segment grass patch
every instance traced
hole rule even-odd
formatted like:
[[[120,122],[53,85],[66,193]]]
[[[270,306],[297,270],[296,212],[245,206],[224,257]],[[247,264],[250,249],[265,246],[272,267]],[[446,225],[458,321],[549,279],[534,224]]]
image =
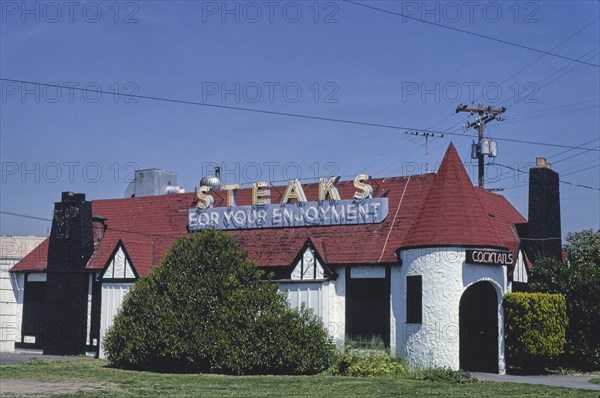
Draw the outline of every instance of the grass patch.
[[[595,379],[590,379],[589,382],[595,384],[600,384],[600,378],[593,378]]]
[[[214,397],[331,397],[373,396],[384,397],[400,396],[423,397],[439,396],[450,397],[517,397],[521,398],[556,397],[597,397],[597,391],[589,391],[509,383],[479,382],[460,384],[449,381],[411,380],[389,377],[371,377],[365,378],[324,375],[308,376],[234,376],[179,374],[164,374],[136,371],[127,371],[108,367],[106,361],[81,358],[53,361],[31,361],[23,364],[7,365],[0,365],[0,380],[13,379],[26,379],[56,381],[68,380],[110,386],[91,392],[84,392],[68,395],[68,397],[109,397],[113,396],[132,397],[157,396],[182,397],[207,396]],[[3,395],[9,391],[2,391]]]

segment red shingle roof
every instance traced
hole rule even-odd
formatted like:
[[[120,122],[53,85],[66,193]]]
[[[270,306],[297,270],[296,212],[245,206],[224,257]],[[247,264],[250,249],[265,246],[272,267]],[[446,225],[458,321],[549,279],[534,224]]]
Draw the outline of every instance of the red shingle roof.
[[[44,271],[47,266],[47,260],[49,239],[47,238],[43,241],[33,250],[22,259],[14,266],[11,269],[11,271]]]
[[[459,157],[454,146],[450,144],[430,190],[418,216],[414,219],[412,228],[403,241],[401,247],[405,248],[436,245],[475,246],[494,246],[510,248],[516,250],[517,238],[510,225],[525,221],[504,198],[473,186]]]
[[[396,250],[403,247],[455,245],[470,246],[508,247],[514,254],[519,244],[513,225],[526,220],[501,196],[473,187],[455,149],[451,143],[437,174],[433,173],[415,176],[374,179],[370,182],[374,189],[373,197],[378,197],[386,192],[389,200],[389,214],[382,223],[338,226],[256,229],[229,231],[261,266],[289,266],[307,239],[311,238],[329,265],[348,264],[368,264],[383,263],[397,262]],[[104,269],[117,242],[122,239],[139,274],[147,275],[152,265],[157,264],[176,238],[187,233],[187,209],[193,207],[195,197],[193,193],[186,194],[92,201],[93,213],[105,215],[108,228],[103,239],[85,268],[92,270]],[[11,269],[13,271],[39,271],[45,269],[48,247],[47,240]],[[351,198],[355,190],[352,180],[336,184],[342,198]],[[251,189],[242,189],[237,192],[237,204],[244,205],[251,204]],[[302,184],[308,200],[316,200],[318,184]],[[225,193],[216,191],[214,206],[224,206]],[[284,188],[272,189],[271,202],[278,202]],[[404,197],[400,205],[400,198],[405,190]]]

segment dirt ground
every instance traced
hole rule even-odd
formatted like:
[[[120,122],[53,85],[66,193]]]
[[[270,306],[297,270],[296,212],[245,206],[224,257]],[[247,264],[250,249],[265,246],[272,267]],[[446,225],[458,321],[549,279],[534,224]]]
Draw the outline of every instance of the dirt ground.
[[[78,392],[99,390],[107,388],[107,384],[95,384],[72,382],[62,381],[64,382],[56,382],[20,379],[2,379],[0,382],[0,396],[5,397],[10,397],[49,396],[59,394],[65,394]]]

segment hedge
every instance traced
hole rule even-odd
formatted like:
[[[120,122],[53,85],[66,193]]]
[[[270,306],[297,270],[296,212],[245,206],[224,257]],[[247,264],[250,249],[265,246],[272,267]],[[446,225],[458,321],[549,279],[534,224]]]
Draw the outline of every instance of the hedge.
[[[504,297],[506,352],[509,366],[533,369],[541,369],[551,361],[563,354],[566,341],[567,318],[566,311],[566,301],[564,296],[559,294],[537,293],[508,293]]]
[[[566,263],[548,258],[538,260],[528,274],[530,292],[554,293],[563,294],[567,301],[567,314],[569,322],[567,329],[567,342],[565,352],[561,359],[560,367],[571,368],[586,371],[600,370],[600,230],[586,230],[579,232],[567,234],[566,249],[570,254],[569,259]]]

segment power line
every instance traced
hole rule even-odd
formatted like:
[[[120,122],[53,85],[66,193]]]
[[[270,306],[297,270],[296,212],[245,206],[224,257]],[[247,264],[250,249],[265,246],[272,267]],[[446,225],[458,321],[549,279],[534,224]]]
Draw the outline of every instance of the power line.
[[[592,169],[600,167],[600,164],[599,164],[592,166],[579,170],[565,174],[563,175],[566,176],[567,176],[575,174],[586,171]]]
[[[303,114],[264,110],[265,109],[248,108],[224,105],[210,104],[195,101],[153,96],[138,95],[116,92],[109,92],[102,90],[88,89],[49,83],[43,83],[31,81],[4,78],[0,77],[0,81],[2,81],[25,84],[36,84],[42,86],[73,90],[125,97],[143,99],[147,100],[188,105],[230,110],[242,111],[251,113],[255,113],[314,120],[363,126],[408,131],[416,130],[441,134],[453,135],[454,136],[472,138],[470,134],[445,131],[440,131],[386,124],[344,119],[325,117]],[[600,151],[600,149],[580,148],[566,145],[532,141],[503,138],[494,138],[497,140],[518,143],[572,149]]]
[[[593,20],[585,25],[577,31],[569,36],[553,47],[548,51],[550,52],[554,50],[562,45],[580,33],[599,20],[600,20],[600,17]],[[500,84],[504,83],[513,77],[517,76],[517,75],[546,56],[548,54],[541,54],[540,56],[528,64],[523,67],[519,70],[508,77],[502,82]]]
[[[580,152],[576,154],[552,162],[553,164],[557,163],[573,158],[584,154],[588,152],[586,151],[584,152]],[[600,148],[600,146],[598,146],[594,148]],[[564,151],[561,153],[565,153]],[[597,140],[592,140],[594,141],[598,140],[596,139]]]
[[[545,119],[555,117],[563,116],[576,113],[580,113],[585,111],[589,111],[589,109],[597,109],[597,106],[590,106],[586,107],[576,108],[562,111],[558,111],[550,112],[547,114],[541,114],[533,115],[529,117],[523,116],[516,118],[506,118],[507,122],[503,125],[508,125],[517,123],[521,124],[541,119]],[[499,128],[504,126],[496,125],[495,128]]]
[[[600,188],[590,186],[581,184],[574,183],[562,180],[559,180],[559,182],[564,184],[591,190],[600,191]],[[527,184],[521,184],[519,185],[500,188],[497,188],[497,190],[502,191],[506,190],[519,188],[524,187],[529,185]]]
[[[559,178],[559,182],[565,184],[584,188],[594,190],[600,191],[600,188],[590,186],[581,184],[574,183],[560,179]],[[492,163],[495,165],[507,168],[521,173],[527,174],[529,173],[520,169],[505,165],[497,163]],[[529,185],[527,184],[521,184],[519,185],[503,188],[500,190],[512,189],[521,187]],[[591,167],[573,173],[565,174],[569,175],[597,167],[600,167],[600,164],[595,166]],[[494,183],[501,181],[502,179],[494,181]]]
[[[536,92],[538,92],[560,78],[571,72],[581,65],[575,65],[575,67],[568,69],[573,63],[573,61],[567,65],[561,67],[535,83]],[[508,98],[497,105],[503,105],[508,108],[520,104],[524,102],[519,102],[519,98],[514,99]],[[588,56],[588,59],[591,59],[597,56],[596,52],[590,56],[587,55],[595,51],[599,48],[597,47],[585,53],[580,59]],[[553,79],[545,83],[542,83],[557,73],[561,73]],[[460,124],[456,124],[448,129],[458,126]]]
[[[194,101],[171,98],[122,93],[118,92],[108,92],[103,90],[89,89],[50,83],[45,83],[23,80],[3,78],[0,77],[0,81],[27,84],[35,84],[43,86],[64,89],[75,90],[83,92],[91,92],[100,94],[113,95],[124,97],[143,99],[147,100],[180,104],[198,106],[228,110],[232,110],[288,117],[317,120],[330,122],[359,125],[373,127],[384,128],[409,131],[418,129],[414,127],[406,127],[402,126],[368,122],[310,115],[286,112],[272,111],[262,109],[213,104]],[[463,134],[453,134],[457,136]]]
[[[387,14],[401,17],[427,24],[459,32],[481,38],[505,44],[516,47],[525,49],[546,55],[568,60],[595,67],[600,69],[600,65],[578,60],[576,59],[527,46],[506,40],[461,29],[413,17],[400,13],[380,8],[349,0],[341,0],[347,3],[366,8]]]
[[[552,51],[565,43],[580,33],[599,20],[600,18],[596,18],[554,46],[548,51]],[[546,56],[546,54],[542,54],[534,60],[510,75],[499,84],[502,85],[512,78],[516,76]],[[379,158],[374,162],[362,169],[362,171],[366,170],[390,156],[404,147],[400,146]],[[428,127],[429,130],[443,123],[456,115],[456,112],[452,112],[451,114],[442,120]],[[385,167],[384,170],[390,168],[390,167],[409,156],[407,155]],[[566,106],[571,106],[599,101],[597,100],[585,101],[575,104],[565,105]],[[445,128],[445,131],[448,131],[454,127]],[[548,111],[554,108],[549,108],[544,111]],[[481,96],[474,101],[477,102],[481,97]],[[561,110],[564,107],[560,107]],[[531,113],[537,113],[536,111]]]
[[[559,110],[548,111],[542,110],[528,114],[521,114],[507,118],[508,122],[504,124],[514,123],[533,120],[550,117],[559,116],[576,112],[579,112],[590,109],[598,109],[598,105],[587,105],[589,106],[584,106],[567,109]]]
[[[579,184],[574,183],[562,180],[560,180],[561,183],[569,185],[583,188],[600,191],[600,188],[597,188],[585,185]]]
[[[397,164],[401,162],[409,156],[410,155],[406,155],[396,160],[384,167],[380,169],[376,172],[372,173],[374,175],[383,175],[386,170],[390,169]],[[414,159],[406,162],[410,164],[414,164],[417,160],[421,158],[421,154],[414,158]],[[430,151],[431,154],[441,147],[445,146],[445,142],[444,144],[443,142]],[[416,149],[420,149],[424,144],[422,144]],[[416,152],[416,150],[412,152]]]
[[[541,90],[551,84],[555,81],[559,79],[578,68],[582,64],[574,65],[574,61],[566,65],[559,68],[553,72],[541,79],[535,82],[536,88],[536,92]],[[587,52],[579,58],[580,60],[585,58],[586,60],[590,60],[598,56],[598,51],[599,47],[595,47]],[[513,98],[511,103],[509,97],[500,104],[507,104],[508,101],[510,104],[504,106],[511,106],[518,103],[525,103],[519,100],[519,98]],[[570,67],[573,65],[572,69]]]
[[[520,169],[494,162],[495,163],[488,163],[488,165],[496,165],[522,173],[526,174],[528,172]],[[553,161],[552,164],[555,164],[587,153],[587,151],[584,151],[556,161]],[[566,151],[562,151],[548,157],[549,159],[568,152],[573,149],[570,149]],[[493,183],[497,183],[511,178],[513,176],[508,176],[497,179]],[[592,142],[600,140],[600,139],[593,139],[582,144],[578,146],[581,147]],[[585,163],[574,166],[563,171],[571,170],[575,168],[584,164],[588,164],[592,162],[585,162]],[[600,149],[600,146],[595,147]]]
[[[595,163],[600,162],[600,160],[598,159],[593,159],[593,160],[577,164],[573,166],[569,167],[565,169],[561,169],[561,173],[565,173],[566,172],[577,168],[585,165],[589,165]]]
[[[4,211],[0,211],[0,214],[3,214],[13,216],[30,219],[51,222],[53,221],[50,219],[39,217],[26,215],[24,214],[9,212]]]
[[[515,114],[512,115],[511,120],[512,120],[516,117],[520,117],[534,114],[543,113],[560,110],[563,110],[564,108],[568,108],[580,105],[592,103],[600,101],[600,98],[590,100],[578,102],[559,106],[548,108],[541,109],[537,111],[532,111],[527,113]]]
[[[553,51],[555,49],[559,47],[577,35],[600,19],[600,17],[593,20],[572,34],[550,49],[549,51]],[[500,85],[502,85],[512,78],[516,76],[546,56],[546,54],[542,54],[537,58],[520,69],[510,75],[501,82],[500,81]],[[430,129],[442,123],[456,115],[456,113],[454,112],[441,121],[430,127]],[[473,103],[478,102],[483,96],[479,96],[478,98],[473,101]]]

